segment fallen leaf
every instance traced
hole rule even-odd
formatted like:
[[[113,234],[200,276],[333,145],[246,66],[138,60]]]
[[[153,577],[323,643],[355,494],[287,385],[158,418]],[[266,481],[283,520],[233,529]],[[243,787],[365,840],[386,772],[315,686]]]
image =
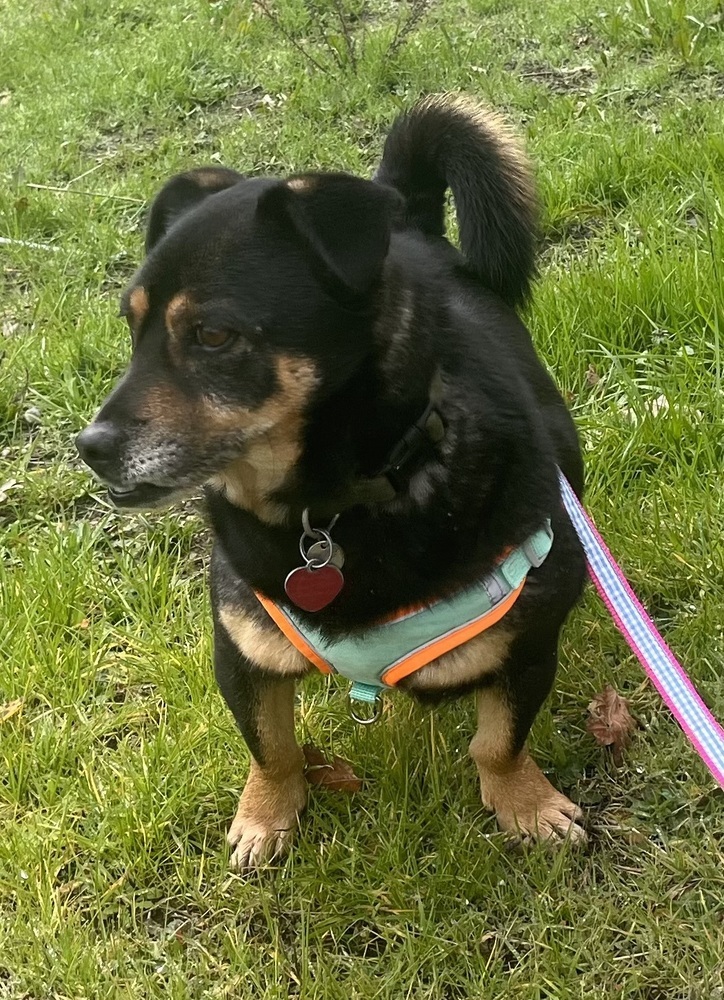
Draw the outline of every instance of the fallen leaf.
[[[24,698],[19,698],[0,706],[0,724],[2,724],[21,712],[24,704]]]
[[[42,422],[42,415],[40,409],[35,406],[31,406],[24,412],[23,417],[26,423],[30,426],[39,426]]]
[[[361,787],[362,781],[355,773],[350,763],[335,755],[330,762],[319,749],[309,743],[302,747],[306,763],[305,774],[307,781],[311,784],[331,791],[351,793],[357,792]]]
[[[20,485],[16,479],[10,479],[0,486],[0,503],[4,503],[7,498],[8,493],[12,490],[18,488]]]
[[[630,713],[628,700],[620,696],[612,685],[606,685],[605,689],[594,697],[588,707],[589,717],[587,728],[599,745],[611,747],[614,763],[619,767],[623,760],[623,751],[630,743],[630,735],[637,727],[637,723]]]

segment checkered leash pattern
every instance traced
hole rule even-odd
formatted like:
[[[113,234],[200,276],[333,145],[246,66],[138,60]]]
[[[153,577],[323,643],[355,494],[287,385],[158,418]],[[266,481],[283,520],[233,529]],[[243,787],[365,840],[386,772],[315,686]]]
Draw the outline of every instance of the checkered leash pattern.
[[[674,716],[720,786],[724,787],[724,731],[704,703],[683,668],[678,662],[635,595],[597,530],[566,479],[559,469],[559,477],[563,502],[585,551],[590,575],[614,621]]]

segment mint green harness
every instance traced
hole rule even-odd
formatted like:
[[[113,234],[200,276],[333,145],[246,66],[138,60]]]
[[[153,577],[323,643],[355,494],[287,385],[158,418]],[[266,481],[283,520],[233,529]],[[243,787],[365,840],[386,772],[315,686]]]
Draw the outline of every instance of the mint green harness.
[[[322,672],[339,674],[353,681],[349,699],[374,704],[381,691],[492,625],[512,606],[530,570],[541,565],[549,553],[554,539],[549,521],[544,527],[511,552],[485,577],[454,597],[403,613],[398,617],[376,624],[365,632],[344,638],[327,639],[317,628],[300,618],[294,611],[263,599],[262,603],[284,633]]]

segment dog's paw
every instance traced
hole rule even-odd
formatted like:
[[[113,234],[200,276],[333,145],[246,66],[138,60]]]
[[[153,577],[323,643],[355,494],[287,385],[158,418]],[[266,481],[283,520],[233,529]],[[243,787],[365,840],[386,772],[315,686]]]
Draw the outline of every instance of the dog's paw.
[[[261,867],[287,853],[301,813],[306,806],[307,790],[305,779],[302,775],[291,777],[282,782],[271,781],[253,770],[240,799],[236,815],[227,834],[227,840],[234,849],[230,859],[230,866],[240,873]]]
[[[238,823],[236,819],[230,828],[227,838],[230,844],[235,847],[229,862],[231,868],[239,872],[245,872],[260,868],[288,853],[291,841],[297,821],[295,816],[293,826],[286,829],[271,829],[267,826],[250,822]]]
[[[582,823],[584,815],[581,809],[554,788],[532,759],[525,755],[520,764],[504,775],[481,773],[481,791],[484,804],[495,812],[498,823],[503,830],[525,841],[542,841],[553,843],[565,840],[574,845],[584,845],[587,841],[587,835]]]
[[[496,811],[496,817],[501,828],[525,841],[542,841],[551,843],[566,840],[572,844],[581,845],[585,844],[588,838],[585,830],[581,824],[584,818],[582,810],[563,795],[556,792],[548,799],[537,803],[534,808],[520,808],[515,812]]]

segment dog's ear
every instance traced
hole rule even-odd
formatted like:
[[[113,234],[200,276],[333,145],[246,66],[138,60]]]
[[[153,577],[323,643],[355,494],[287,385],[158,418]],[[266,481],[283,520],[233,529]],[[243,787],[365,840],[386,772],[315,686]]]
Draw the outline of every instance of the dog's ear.
[[[242,175],[233,170],[221,167],[205,167],[188,171],[177,175],[167,182],[153,201],[147,225],[145,248],[147,255],[178,219],[211,195],[233,186],[243,179]]]
[[[272,219],[300,239],[322,266],[323,273],[333,286],[341,286],[345,294],[361,295],[365,293],[379,275],[388,249],[393,222],[403,203],[401,196],[391,188],[345,174],[307,174],[293,177],[267,190],[260,198],[256,216],[262,221]]]

